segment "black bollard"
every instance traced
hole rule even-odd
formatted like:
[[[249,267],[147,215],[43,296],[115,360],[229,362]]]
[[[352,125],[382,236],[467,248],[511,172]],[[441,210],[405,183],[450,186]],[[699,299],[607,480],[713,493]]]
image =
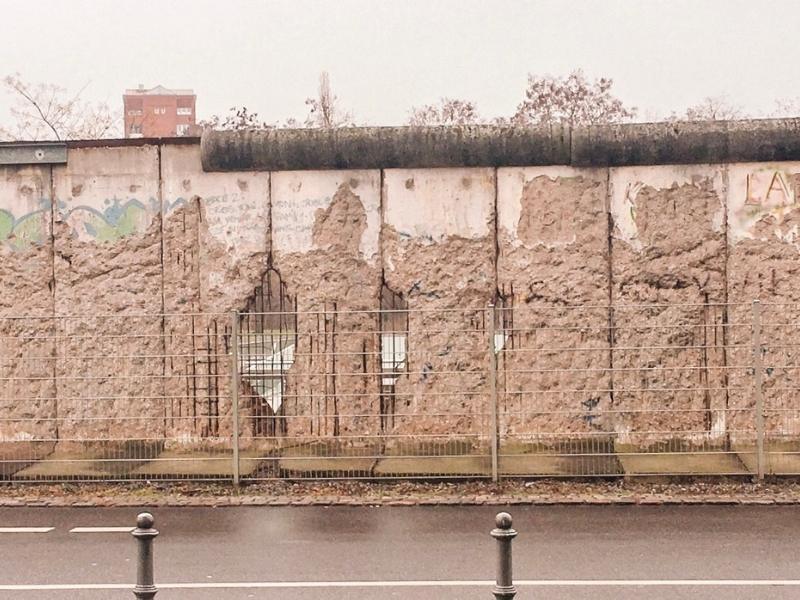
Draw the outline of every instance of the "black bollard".
[[[496,584],[493,590],[494,597],[499,600],[512,600],[516,594],[516,589],[513,584],[512,569],[512,541],[518,534],[512,527],[512,518],[510,514],[502,512],[495,516],[496,528],[492,530],[491,535],[498,541],[498,558],[496,580]]]
[[[151,600],[155,597],[158,590],[154,584],[153,545],[154,538],[158,536],[159,532],[153,528],[155,518],[149,513],[138,514],[137,521],[137,527],[131,534],[137,539],[138,545],[137,574],[136,584],[133,591],[135,597],[140,600]]]

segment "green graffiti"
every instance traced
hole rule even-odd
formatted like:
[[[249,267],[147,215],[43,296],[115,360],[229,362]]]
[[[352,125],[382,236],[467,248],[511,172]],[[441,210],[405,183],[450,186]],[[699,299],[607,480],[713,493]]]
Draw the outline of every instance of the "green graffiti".
[[[102,212],[86,206],[77,207],[68,212],[71,214],[79,211],[85,213],[82,217],[82,223],[85,233],[99,241],[113,241],[138,232],[147,222],[148,214],[144,205],[136,200],[129,200],[123,204],[116,200]]]
[[[59,220],[71,222],[73,228],[73,235],[87,236],[100,242],[115,241],[130,235],[142,232],[147,227],[151,216],[142,202],[133,199],[122,202],[117,198],[105,200],[106,208],[101,211],[95,208],[83,205],[74,207],[68,210],[63,202],[58,202]],[[4,242],[16,250],[21,250],[32,244],[44,244],[51,210],[49,200],[42,199],[39,209],[25,214],[17,218],[10,210],[0,209],[0,242]]]
[[[19,250],[24,248],[32,244],[43,244],[45,236],[45,228],[41,217],[48,211],[44,209],[37,210],[26,214],[16,219],[12,213],[4,209],[0,209],[0,241],[5,241],[11,245],[14,249]]]
[[[0,239],[5,240],[10,236],[13,231],[15,220],[13,216],[10,212],[0,209]]]
[[[32,213],[24,216],[18,220],[14,227],[15,246],[22,247],[31,243],[40,244],[44,243],[45,233],[43,224],[41,220],[40,215],[45,211],[40,211],[37,213]]]

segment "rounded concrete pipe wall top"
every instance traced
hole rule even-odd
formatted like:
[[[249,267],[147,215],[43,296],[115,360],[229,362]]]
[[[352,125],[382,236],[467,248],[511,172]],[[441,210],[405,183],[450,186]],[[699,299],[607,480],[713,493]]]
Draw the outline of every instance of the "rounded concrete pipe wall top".
[[[762,119],[758,120],[646,123],[574,127],[563,125],[539,127],[513,127],[486,125],[455,127],[370,127],[327,129],[281,129],[242,131],[205,131],[201,144],[202,167],[206,171],[254,171],[397,168],[486,167],[562,165],[581,167],[800,160],[800,119]]]

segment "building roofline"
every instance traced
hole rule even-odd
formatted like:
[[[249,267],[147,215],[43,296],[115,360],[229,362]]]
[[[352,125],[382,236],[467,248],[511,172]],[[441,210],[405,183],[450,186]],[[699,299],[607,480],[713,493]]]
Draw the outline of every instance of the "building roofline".
[[[174,95],[195,96],[195,93],[193,89],[172,89],[159,85],[147,89],[133,88],[125,89],[123,96],[164,95]]]

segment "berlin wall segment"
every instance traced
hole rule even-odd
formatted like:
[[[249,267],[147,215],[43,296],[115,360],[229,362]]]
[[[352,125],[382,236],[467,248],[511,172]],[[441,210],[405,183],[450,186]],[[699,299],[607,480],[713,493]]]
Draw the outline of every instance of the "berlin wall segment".
[[[521,453],[526,443],[545,443],[558,435],[572,438],[584,452],[601,450],[610,437],[597,434],[614,432],[607,410],[614,408],[611,380],[608,296],[609,292],[609,254],[606,209],[607,172],[603,169],[563,167],[501,168],[498,173],[498,286],[504,317],[500,370],[501,438],[508,440],[507,454]]]
[[[0,302],[4,315],[28,316],[20,319],[3,319],[0,323],[2,346],[0,412],[4,418],[0,427],[0,460],[4,461],[0,474],[4,475],[17,469],[16,459],[21,456],[42,457],[52,452],[58,429],[56,422],[57,406],[54,373],[55,344],[53,339],[55,328],[53,320],[54,306],[52,213],[52,168],[48,166],[2,166],[0,170],[0,232],[2,238],[0,268]],[[40,356],[42,360],[29,360]]]
[[[524,440],[542,433],[607,435],[619,444],[644,445],[677,437],[724,440],[752,426],[752,401],[746,381],[749,340],[749,300],[796,304],[797,189],[800,164],[793,161],[599,167],[529,166],[211,173],[202,170],[199,145],[164,145],[70,148],[67,166],[3,167],[0,192],[4,316],[23,315],[29,319],[3,319],[4,363],[2,448],[25,442],[49,453],[53,443],[156,436],[177,445],[224,439],[231,428],[229,339],[229,311],[269,312],[279,305],[296,312],[294,350],[280,404],[243,405],[245,427],[250,413],[287,416],[282,435],[299,437],[484,434],[488,402],[485,329],[487,303],[498,304],[499,397],[503,432]],[[401,415],[388,424],[381,419],[380,300],[387,293],[399,296],[408,310],[406,365],[392,382]],[[784,368],[767,377],[768,429],[777,433],[796,433],[791,415],[795,370]],[[277,285],[277,305],[255,303],[254,293]],[[771,322],[792,322],[791,309],[766,308]],[[792,330],[778,328],[769,334],[773,343],[792,345]],[[773,355],[774,364],[792,364],[793,352],[787,347]],[[658,382],[647,380],[650,363],[665,367]],[[244,393],[255,403],[259,391]]]

